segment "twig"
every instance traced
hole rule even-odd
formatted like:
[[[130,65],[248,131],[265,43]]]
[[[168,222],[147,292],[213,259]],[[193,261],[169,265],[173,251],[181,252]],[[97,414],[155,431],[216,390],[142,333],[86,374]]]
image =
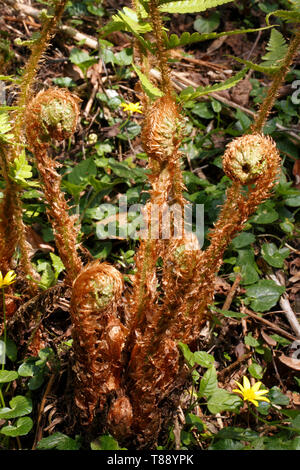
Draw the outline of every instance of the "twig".
[[[245,354],[244,354],[233,363],[229,365],[229,366],[218,372],[218,380],[222,381],[223,378],[230,373],[243,362],[247,360],[252,357],[252,352],[250,352]]]
[[[44,409],[47,397],[50,391],[57,373],[52,373],[52,375],[51,375],[44,394],[40,405],[37,421],[36,429],[36,433],[34,443],[32,449],[33,450],[35,450],[37,444],[41,438],[42,436],[42,431],[40,427],[41,418],[44,411]]]
[[[236,277],[232,286],[231,287],[229,292],[223,305],[222,310],[229,310],[231,304],[236,291],[242,278],[241,274],[239,272]]]
[[[279,303],[286,316],[287,319],[292,329],[295,333],[298,339],[300,338],[300,325],[298,320],[295,314],[292,309],[286,293],[284,293],[281,297],[279,301]],[[276,275],[274,274],[269,274],[267,277],[272,280],[278,285],[280,286],[284,286],[284,283],[280,281]]]
[[[275,331],[276,331],[281,335],[292,341],[296,341],[297,339],[298,338],[288,333],[284,330],[273,323],[258,315],[253,312],[244,306],[241,310],[244,314],[245,313],[256,320],[261,322],[262,323],[263,323]]]

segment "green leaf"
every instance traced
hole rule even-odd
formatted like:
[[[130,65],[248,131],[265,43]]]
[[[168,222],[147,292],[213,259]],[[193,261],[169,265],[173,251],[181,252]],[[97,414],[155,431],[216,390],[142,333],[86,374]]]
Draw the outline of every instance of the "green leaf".
[[[91,449],[94,450],[122,450],[125,448],[120,448],[118,442],[110,435],[104,435],[94,440],[91,444]]]
[[[41,450],[58,449],[56,450],[78,450],[80,447],[80,443],[75,440],[62,433],[58,432],[55,433],[47,437],[40,440],[37,446],[38,449]]]
[[[271,224],[277,220],[279,216],[277,211],[273,208],[273,202],[269,201],[267,201],[259,206],[257,210],[255,215],[251,218],[249,222],[251,223],[260,224]]]
[[[290,400],[289,400],[288,396],[284,395],[279,388],[280,387],[274,386],[269,390],[268,397],[272,404],[278,405],[285,406],[289,405]]]
[[[258,380],[261,380],[263,376],[263,368],[258,364],[253,362],[248,368],[248,370],[252,377],[253,377]]]
[[[5,419],[9,419],[18,417],[23,416],[30,413],[32,410],[32,404],[31,399],[28,398],[24,396],[18,395],[16,397],[12,398],[10,402],[9,401],[10,408],[6,407],[0,409],[0,419],[4,418]]]
[[[207,402],[207,406],[210,413],[214,414],[219,413],[223,411],[228,411],[237,412],[243,403],[242,399],[235,394],[231,393],[224,389],[218,388],[209,398]]]
[[[192,353],[187,345],[181,342],[178,342],[178,346],[180,349],[189,367],[193,367],[195,363],[195,360],[194,353]]]
[[[97,173],[97,168],[93,158],[91,157],[84,160],[83,160],[73,168],[73,170],[69,173],[67,178],[69,182],[75,185],[84,186],[88,185],[89,183],[89,177],[92,176],[96,177]]]
[[[37,373],[39,369],[38,368],[35,364],[35,360],[32,358],[28,358],[27,361],[21,364],[18,369],[18,374],[22,377],[32,377]]]
[[[250,245],[255,242],[255,237],[252,233],[246,232],[242,232],[233,239],[232,244],[235,249],[245,248],[245,247]]]
[[[0,383],[7,383],[12,381],[18,378],[18,373],[15,371],[0,370]]]
[[[208,33],[212,32],[216,29],[217,29],[220,23],[220,15],[218,12],[214,12],[207,18],[201,17],[201,16],[196,19],[193,26],[196,31],[200,33]]]
[[[133,64],[132,65],[132,66],[139,78],[141,82],[142,87],[145,93],[152,99],[162,96],[163,96],[163,94],[158,88],[154,86],[145,74],[143,74],[139,68]]]
[[[197,351],[193,353],[195,363],[200,365],[201,366],[206,368],[210,368],[214,363],[214,357],[210,354],[204,351]]]
[[[276,245],[273,243],[264,243],[262,246],[261,250],[262,256],[265,261],[272,266],[276,268],[282,268],[284,265],[284,260],[289,256],[290,250],[286,247],[280,248],[282,249],[277,249]]]
[[[258,347],[260,345],[259,341],[252,336],[252,332],[251,332],[246,336],[245,337],[245,344],[252,347]]]
[[[241,283],[242,285],[246,285],[253,284],[258,281],[259,277],[257,270],[257,266],[255,261],[254,252],[252,248],[246,248],[237,250],[238,254],[238,259],[237,257],[236,266],[240,267],[240,272],[242,276]]]
[[[181,0],[179,1],[163,2],[159,5],[159,9],[161,12],[172,13],[192,13],[205,11],[210,8],[216,7],[223,4],[231,2],[233,0]]]
[[[200,417],[196,415],[191,413],[187,413],[186,418],[186,424],[191,426],[192,427],[196,427],[198,432],[203,432],[204,428],[204,424]]]
[[[7,436],[14,437],[26,435],[29,433],[33,426],[33,422],[31,418],[29,417],[24,417],[18,419],[15,425],[8,425],[1,428],[0,433],[5,435]]]
[[[211,309],[223,315],[224,317],[229,318],[236,318],[238,319],[247,317],[247,314],[245,314],[241,312],[236,312],[228,310],[224,310],[220,309],[215,306],[211,306]]]
[[[10,338],[6,338],[6,345],[5,352],[7,357],[13,362],[17,359],[17,348],[15,343]],[[3,335],[1,338],[0,336],[0,340],[4,341]]]
[[[200,382],[199,392],[198,396],[203,398],[203,396],[207,397],[213,394],[214,392],[218,387],[217,374],[216,370],[214,366],[211,366],[204,374]]]
[[[52,253],[50,253],[50,256],[54,270],[55,274],[55,279],[57,280],[59,275],[65,268],[65,267],[60,257]]]
[[[246,295],[251,301],[250,305],[253,310],[259,312],[264,312],[269,310],[276,305],[280,297],[285,291],[285,286],[279,286],[272,280],[268,280],[264,279],[257,282],[257,283],[251,286],[246,289]]]
[[[243,79],[247,72],[248,68],[245,68],[232,77],[225,81],[221,83],[216,83],[215,85],[211,85],[204,87],[201,86],[194,89],[191,87],[184,89],[180,94],[180,101],[184,101],[182,102],[193,100],[202,96],[204,96],[210,93],[221,91],[231,88],[237,84],[237,83]]]

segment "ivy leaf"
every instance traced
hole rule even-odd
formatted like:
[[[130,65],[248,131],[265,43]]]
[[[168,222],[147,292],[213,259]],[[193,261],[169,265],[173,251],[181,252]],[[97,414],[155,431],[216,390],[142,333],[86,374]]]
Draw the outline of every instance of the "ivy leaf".
[[[18,419],[15,425],[8,425],[1,428],[0,433],[5,435],[7,436],[14,437],[26,435],[29,433],[33,426],[33,422],[31,418],[29,417],[24,417]]]
[[[12,381],[18,378],[18,373],[15,371],[0,370],[0,383],[7,383]]]
[[[263,259],[269,264],[273,267],[278,268],[282,268],[284,265],[284,259],[288,257],[290,252],[290,250],[286,247],[285,247],[278,249],[274,243],[264,243],[262,246],[261,251]]]
[[[193,13],[198,12],[205,11],[210,8],[216,7],[223,4],[231,2],[233,0],[180,0],[182,1],[178,1],[164,2],[163,0],[159,6],[159,11],[167,13]]]
[[[28,398],[24,396],[18,395],[17,396],[11,399],[9,403],[10,408],[6,407],[0,409],[0,419],[4,418],[5,419],[9,419],[18,417],[23,416],[30,413],[32,410],[32,404],[31,399]]]
[[[246,294],[250,301],[251,308],[255,311],[260,312],[264,312],[270,310],[278,301],[280,297],[285,291],[285,287],[278,285],[272,280],[261,279],[256,284],[252,285],[246,289]]]
[[[236,266],[240,267],[242,279],[241,282],[242,285],[246,285],[253,284],[258,281],[259,277],[257,270],[258,270],[255,260],[254,256],[254,252],[252,248],[246,248],[238,250],[238,257],[236,262]]]
[[[255,237],[252,233],[246,232],[242,232],[233,239],[232,244],[235,249],[245,248],[245,247],[250,245],[255,242]]]
[[[58,449],[56,450],[77,450],[80,448],[80,444],[75,440],[62,433],[58,432],[55,433],[45,438],[42,438],[39,442],[37,446],[38,449],[41,450]]]
[[[207,402],[207,406],[210,413],[214,414],[219,413],[223,411],[230,411],[237,412],[242,405],[242,399],[235,394],[231,393],[224,389],[218,388],[209,398]]]

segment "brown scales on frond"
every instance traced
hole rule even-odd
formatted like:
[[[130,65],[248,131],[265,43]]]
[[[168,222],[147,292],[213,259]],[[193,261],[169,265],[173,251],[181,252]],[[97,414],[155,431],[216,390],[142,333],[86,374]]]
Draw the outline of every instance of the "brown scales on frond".
[[[66,90],[51,88],[46,91],[42,91],[30,102],[25,115],[27,142],[36,159],[39,173],[43,182],[43,190],[48,204],[47,213],[52,225],[58,251],[67,272],[66,283],[71,284],[82,268],[82,263],[77,252],[77,239],[80,228],[77,215],[69,216],[69,207],[64,195],[60,188],[61,176],[57,173],[58,163],[49,157],[47,152],[51,139],[62,140],[70,137],[75,131],[79,115],[78,98]]]
[[[80,408],[82,422],[88,424],[93,420],[96,410],[102,410],[109,394],[125,395],[121,392],[121,378],[123,366],[122,355],[128,330],[121,322],[117,315],[117,307],[123,291],[123,282],[122,275],[112,266],[107,263],[101,263],[95,261],[83,269],[74,282],[72,290],[71,307],[71,316],[73,327],[73,343],[75,359],[74,369],[76,378],[75,399],[76,405]],[[111,418],[113,422],[117,418]]]

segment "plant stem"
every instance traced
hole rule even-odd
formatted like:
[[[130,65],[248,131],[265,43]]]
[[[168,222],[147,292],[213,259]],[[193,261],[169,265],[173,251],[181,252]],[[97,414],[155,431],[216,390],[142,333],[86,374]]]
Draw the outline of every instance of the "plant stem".
[[[2,293],[3,311],[3,336],[5,348],[5,353],[6,351],[7,333],[6,328],[6,311],[5,298],[4,287],[2,287]],[[5,361],[3,361],[2,366],[2,370],[4,370],[5,366]]]

